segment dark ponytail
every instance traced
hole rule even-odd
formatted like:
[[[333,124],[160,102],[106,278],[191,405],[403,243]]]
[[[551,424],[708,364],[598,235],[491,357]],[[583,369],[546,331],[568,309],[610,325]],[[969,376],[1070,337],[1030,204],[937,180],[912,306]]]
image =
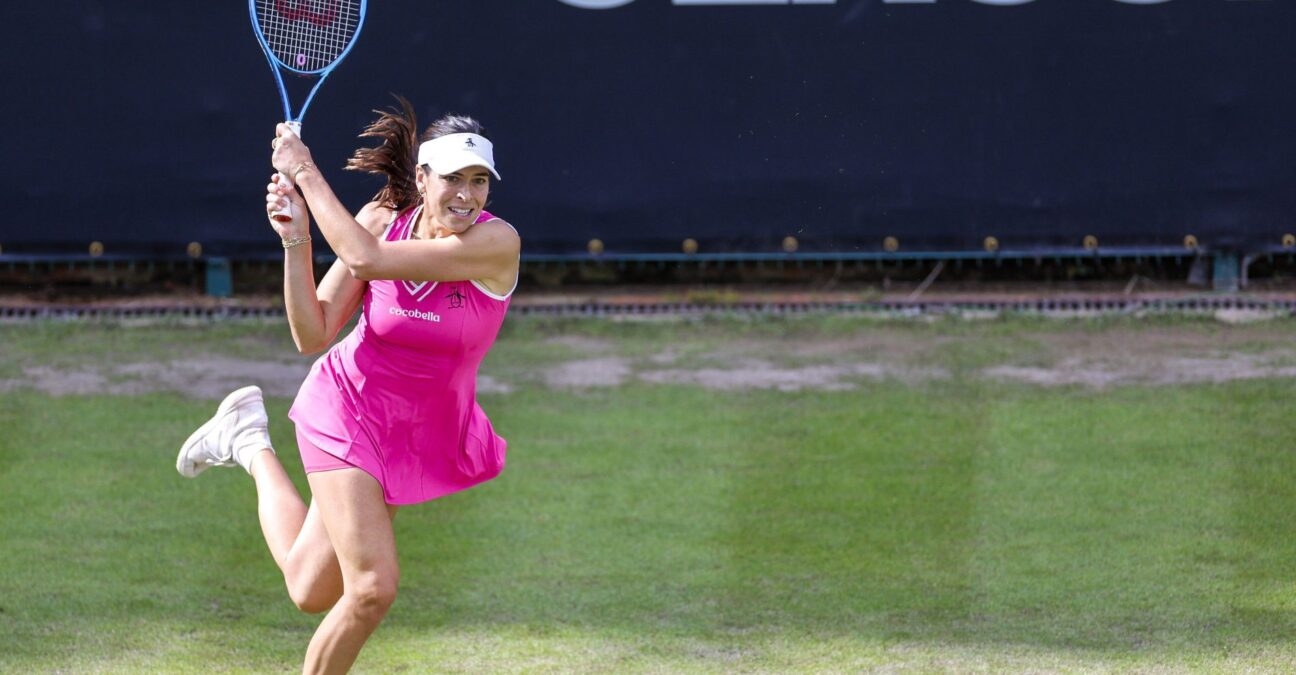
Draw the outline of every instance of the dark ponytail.
[[[417,121],[412,105],[404,97],[396,96],[400,110],[374,111],[380,116],[360,134],[359,138],[376,138],[382,141],[378,146],[357,148],[344,168],[387,177],[387,184],[376,193],[372,201],[400,212],[415,205],[421,199],[415,178],[417,152],[420,139],[417,130]],[[421,140],[425,141],[455,133],[473,133],[489,138],[484,127],[476,120],[464,115],[447,114],[432,123],[422,135]]]
[[[375,194],[373,201],[399,212],[416,204],[420,198],[415,180],[416,158],[418,140],[417,123],[413,107],[404,97],[396,96],[400,110],[374,111],[379,116],[358,137],[381,139],[381,143],[375,147],[357,148],[345,166],[347,170],[359,171],[386,177],[388,183]]]

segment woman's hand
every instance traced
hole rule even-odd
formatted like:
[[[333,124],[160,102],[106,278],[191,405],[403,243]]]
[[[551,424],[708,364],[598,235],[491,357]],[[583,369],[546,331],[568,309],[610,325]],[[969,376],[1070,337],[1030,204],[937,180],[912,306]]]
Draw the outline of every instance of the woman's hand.
[[[299,193],[294,189],[281,184],[281,176],[278,172],[271,176],[270,181],[267,185],[266,206],[266,211],[272,227],[281,238],[287,240],[307,236],[309,232],[309,220],[307,207],[305,201]],[[294,205],[291,212],[294,216],[291,221],[287,222],[280,221],[273,216],[277,213],[282,213],[284,208],[290,202]]]
[[[267,213],[276,232],[285,240],[307,236],[309,232],[309,218],[305,201],[292,184],[292,177],[300,167],[312,163],[310,150],[288,124],[281,123],[276,126],[276,134],[272,142],[272,164],[278,172],[267,186]],[[291,221],[281,221],[288,203],[293,204]]]
[[[272,164],[277,171],[291,179],[295,171],[301,164],[310,162],[312,158],[310,150],[302,141],[300,137],[285,123],[279,123],[276,127],[276,134],[273,143]]]

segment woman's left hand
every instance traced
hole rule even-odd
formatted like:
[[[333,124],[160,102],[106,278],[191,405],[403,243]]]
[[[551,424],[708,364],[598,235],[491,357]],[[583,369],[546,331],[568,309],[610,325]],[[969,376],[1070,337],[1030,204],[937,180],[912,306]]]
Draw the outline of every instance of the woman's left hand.
[[[276,127],[276,135],[272,143],[273,150],[272,157],[272,164],[277,171],[290,178],[297,167],[306,162],[310,162],[312,158],[310,150],[302,141],[300,137],[285,123],[279,123]]]

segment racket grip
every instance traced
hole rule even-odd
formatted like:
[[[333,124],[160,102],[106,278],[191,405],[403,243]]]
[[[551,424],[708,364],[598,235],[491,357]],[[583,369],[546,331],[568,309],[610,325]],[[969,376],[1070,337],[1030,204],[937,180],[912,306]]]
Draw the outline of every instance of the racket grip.
[[[286,202],[284,208],[275,211],[271,214],[271,218],[278,222],[285,223],[291,222],[295,217],[295,210],[292,201],[285,196]],[[279,185],[290,191],[295,187],[290,178],[280,172],[279,177]],[[292,132],[300,137],[301,133],[301,125],[300,121],[290,121],[285,122]]]
[[[291,200],[286,195],[284,198],[285,202],[284,207],[271,213],[271,218],[276,221],[283,223],[288,223],[295,219],[295,210]],[[289,178],[280,172],[278,184],[286,190],[291,191],[295,187]]]

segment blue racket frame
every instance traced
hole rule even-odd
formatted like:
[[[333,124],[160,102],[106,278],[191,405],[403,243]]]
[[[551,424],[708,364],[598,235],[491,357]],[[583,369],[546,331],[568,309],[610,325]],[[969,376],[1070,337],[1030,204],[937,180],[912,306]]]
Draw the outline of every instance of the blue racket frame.
[[[301,132],[301,121],[325,79],[345,58],[354,46],[363,27],[367,8],[367,0],[359,0],[357,10],[356,27],[342,51],[322,68],[310,70],[298,68],[279,59],[270,45],[261,27],[257,11],[257,0],[249,0],[249,15],[254,32],[271,67],[280,96],[284,114],[284,122],[299,136]],[[282,73],[284,70],[303,76],[318,76],[298,113],[294,116]],[[292,202],[288,202],[270,215],[276,222],[287,223],[295,219],[296,215]],[[294,187],[290,178],[280,172],[279,177],[279,186],[291,191]]]
[[[323,82],[327,77],[347,56],[357,41],[357,37],[362,30],[367,9],[367,0],[360,0],[357,10],[357,25],[352,37],[342,52],[323,68],[312,70],[303,70],[284,62],[277,57],[269,44],[257,18],[256,4],[258,0],[249,0],[250,21],[257,39],[271,67],[280,96],[286,122],[293,123],[299,126],[301,121]],[[283,70],[302,76],[318,76],[298,113],[294,117],[283,76]]]

